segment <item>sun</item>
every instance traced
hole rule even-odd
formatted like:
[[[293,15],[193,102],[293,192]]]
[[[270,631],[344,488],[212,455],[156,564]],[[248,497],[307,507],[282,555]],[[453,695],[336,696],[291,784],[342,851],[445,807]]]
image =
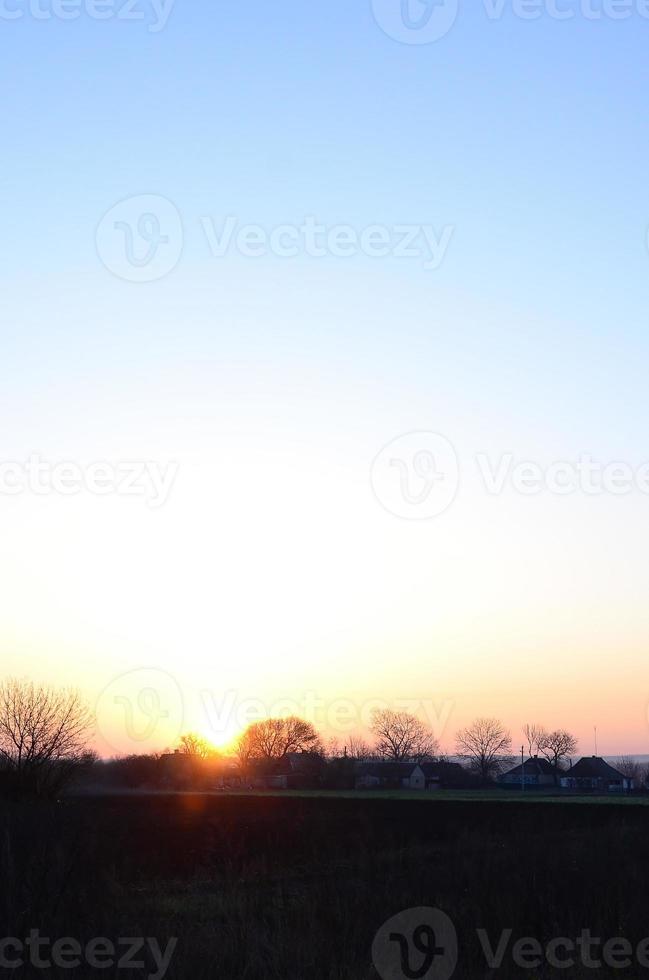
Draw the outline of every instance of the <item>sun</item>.
[[[234,744],[241,733],[235,722],[233,722],[217,730],[211,724],[205,724],[201,727],[200,732],[201,737],[212,746],[220,752],[225,752],[233,749]]]

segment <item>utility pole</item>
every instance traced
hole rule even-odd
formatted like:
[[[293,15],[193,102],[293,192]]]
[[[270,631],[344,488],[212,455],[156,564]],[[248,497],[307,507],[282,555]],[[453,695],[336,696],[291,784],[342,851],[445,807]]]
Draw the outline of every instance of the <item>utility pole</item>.
[[[597,728],[595,725],[594,729],[595,743],[595,756],[599,755],[598,754],[597,735]]]
[[[521,788],[523,793],[525,790],[525,781],[524,758],[524,746],[521,746]]]

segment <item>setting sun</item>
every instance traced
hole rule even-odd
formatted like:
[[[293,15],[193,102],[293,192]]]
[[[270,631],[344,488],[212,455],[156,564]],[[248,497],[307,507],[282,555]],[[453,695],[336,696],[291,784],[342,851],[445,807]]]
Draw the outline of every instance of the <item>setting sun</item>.
[[[3,89],[0,504],[0,975],[78,980],[459,980],[649,975],[647,880],[649,793],[649,0],[0,0]]]

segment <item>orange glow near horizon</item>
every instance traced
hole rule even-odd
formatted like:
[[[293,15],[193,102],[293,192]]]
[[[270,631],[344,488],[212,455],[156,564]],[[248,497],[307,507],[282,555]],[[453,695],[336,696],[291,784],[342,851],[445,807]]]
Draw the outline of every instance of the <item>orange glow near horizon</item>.
[[[512,510],[498,500],[491,516],[450,510],[442,523],[412,527],[369,507],[363,493],[349,515],[336,495],[320,503],[353,532],[354,550],[344,562],[326,535],[336,537],[336,526],[318,530],[302,549],[298,534],[288,543],[273,529],[255,523],[259,541],[237,542],[226,528],[221,546],[235,562],[214,572],[201,537],[201,520],[187,521],[195,502],[183,497],[180,485],[178,514],[171,504],[164,547],[156,523],[119,509],[95,524],[91,552],[86,552],[87,523],[53,543],[51,563],[0,568],[0,584],[13,620],[1,630],[2,674],[79,688],[100,718],[96,747],[102,756],[173,748],[181,734],[195,731],[223,750],[251,720],[292,712],[313,721],[325,740],[367,734],[371,705],[407,704],[432,725],[444,751],[453,754],[456,732],[479,716],[496,716],[511,730],[514,746],[520,747],[522,725],[529,720],[574,731],[585,754],[593,754],[595,725],[600,754],[649,753],[648,686],[645,636],[649,636],[649,616],[640,577],[632,588],[611,559],[604,563],[584,544],[567,563],[563,546],[554,549],[549,525],[519,522],[512,531]],[[50,504],[45,500],[42,518],[15,522],[12,533],[21,534],[21,555],[37,553]],[[115,545],[127,534],[141,543],[146,574]],[[311,508],[286,514],[279,494],[272,501],[288,526],[291,520],[311,525]],[[312,548],[321,556],[311,579],[300,571],[312,561]],[[243,555],[247,546],[261,558],[252,572]],[[604,543],[610,556],[625,538],[620,534]],[[104,556],[95,576],[86,572],[97,553]],[[562,499],[575,521],[581,512]],[[179,557],[169,564],[165,549]]]

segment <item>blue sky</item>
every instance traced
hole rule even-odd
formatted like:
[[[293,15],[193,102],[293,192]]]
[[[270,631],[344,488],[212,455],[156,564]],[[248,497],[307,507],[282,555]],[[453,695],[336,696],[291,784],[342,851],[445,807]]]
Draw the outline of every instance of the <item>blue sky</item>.
[[[599,665],[585,715],[621,717],[624,690],[643,655],[647,496],[610,500],[484,500],[469,479],[449,515],[413,526],[376,510],[369,483],[370,462],[386,443],[411,430],[441,432],[455,445],[467,474],[477,452],[514,452],[520,459],[563,460],[585,452],[637,465],[646,460],[649,187],[647,183],[647,18],[587,20],[573,2],[574,19],[524,21],[510,10],[492,22],[481,3],[462,3],[454,28],[435,44],[400,44],[379,28],[370,1],[248,3],[177,0],[164,30],[153,34],[145,21],[34,19],[0,20],[3,153],[2,289],[4,460],[36,453],[60,459],[160,459],[180,462],[177,492],[163,511],[143,514],[125,502],[20,499],[7,504],[1,526],[16,566],[7,584],[12,600],[0,625],[11,663],[73,678],[86,653],[95,666],[81,681],[89,687],[143,656],[172,668],[187,636],[200,651],[190,661],[202,684],[215,685],[211,669],[235,649],[243,670],[229,681],[240,688],[260,672],[262,644],[287,668],[276,689],[296,686],[294,651],[351,630],[343,664],[356,657],[353,676],[338,683],[367,698],[360,679],[381,648],[380,692],[393,686],[394,644],[406,646],[412,688],[432,670],[435,685],[456,703],[458,725],[480,700],[465,680],[479,661],[508,676],[516,652],[563,667],[568,631],[575,674]],[[452,225],[454,235],[440,269],[402,258],[212,257],[200,223],[228,217],[269,229],[314,216],[326,226]],[[184,228],[183,254],[170,274],[151,284],[123,281],[102,266],[94,238],[102,218],[118,201],[154,194],[174,203]],[[608,748],[641,749],[648,685],[643,684],[626,736],[611,720]],[[619,701],[608,702],[606,663],[623,622]],[[488,687],[484,707],[517,725],[518,715],[500,686]],[[610,599],[610,622],[598,625],[602,648],[593,653],[593,596]],[[305,682],[333,690],[326,653],[317,653]],[[443,608],[465,624],[459,634],[449,626]],[[375,611],[395,606],[389,624]]]
[[[634,350],[642,342],[647,281],[644,101],[648,71],[643,54],[649,20],[556,22],[547,16],[529,23],[510,15],[491,23],[481,5],[464,5],[453,30],[438,43],[419,47],[395,43],[375,25],[370,3],[190,4],[177,1],[164,31],[151,35],[145,23],[79,20],[73,22],[21,20],[4,24],[5,221],[12,230],[1,256],[10,278],[11,313],[37,280],[44,301],[49,282],[95,285],[94,230],[101,216],[114,202],[138,193],[158,193],[174,201],[185,218],[189,259],[206,259],[198,222],[203,214],[265,224],[300,221],[307,213],[331,224],[422,222],[456,226],[455,240],[442,273],[430,277],[402,262],[356,263],[354,279],[368,283],[394,276],[394,289],[419,289],[428,309],[457,293],[497,309],[524,332],[528,313],[545,321],[533,362],[547,363],[555,330],[569,361],[594,344],[607,357],[611,338],[628,337]],[[348,274],[336,261],[327,270],[328,284]],[[467,326],[472,340],[484,334],[480,323]]]

